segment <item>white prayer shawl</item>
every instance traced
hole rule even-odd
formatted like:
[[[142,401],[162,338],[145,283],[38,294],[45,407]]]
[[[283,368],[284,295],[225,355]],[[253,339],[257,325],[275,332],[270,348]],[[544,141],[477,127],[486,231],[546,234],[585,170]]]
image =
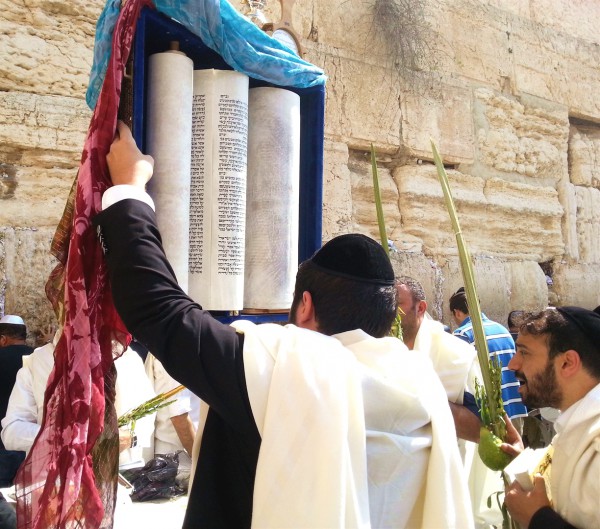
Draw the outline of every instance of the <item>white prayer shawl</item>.
[[[441,323],[426,317],[421,324],[414,343],[414,349],[429,355],[434,368],[440,379],[446,391],[448,400],[452,402],[462,404],[465,388],[473,389],[473,379],[476,375],[481,380],[476,352],[473,346],[445,331]]]
[[[600,527],[600,383],[582,399],[566,410],[554,424],[558,432],[553,441],[554,451],[551,467],[551,493],[555,510],[571,524],[580,529],[595,529]]]
[[[454,438],[455,432],[445,393],[429,362],[409,353],[403,343],[394,338],[375,339],[358,330],[329,337],[293,326],[261,325],[239,322],[233,325],[244,334],[244,364],[251,407],[262,439],[256,474],[252,524],[253,528],[434,528],[469,528],[473,526],[468,495]]]

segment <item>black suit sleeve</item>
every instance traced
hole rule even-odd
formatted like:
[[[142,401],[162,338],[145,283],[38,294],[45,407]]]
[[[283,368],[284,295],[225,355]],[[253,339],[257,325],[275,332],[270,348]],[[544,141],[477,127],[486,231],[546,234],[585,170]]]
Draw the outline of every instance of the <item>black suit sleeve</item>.
[[[555,511],[549,507],[543,507],[534,514],[529,524],[528,529],[578,529],[566,521]]]
[[[165,256],[153,209],[139,200],[128,199],[115,203],[94,218],[107,262],[114,303],[128,330],[158,358],[172,376],[199,396],[234,429],[251,429],[253,434],[257,433],[250,409],[243,367],[243,337],[231,327],[220,323],[187,296],[178,286],[174,273]]]

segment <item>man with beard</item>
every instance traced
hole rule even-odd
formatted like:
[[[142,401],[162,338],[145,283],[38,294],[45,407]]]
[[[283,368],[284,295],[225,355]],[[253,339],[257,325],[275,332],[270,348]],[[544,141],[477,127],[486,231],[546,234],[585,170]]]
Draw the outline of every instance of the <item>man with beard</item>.
[[[521,325],[517,341],[517,352],[508,365],[520,383],[519,391],[526,405],[534,408],[547,406],[556,407],[562,412],[555,423],[557,433],[546,456],[549,467],[549,497],[546,491],[544,476],[535,475],[533,490],[526,491],[516,482],[506,488],[506,505],[513,518],[527,529],[545,529],[566,528],[589,529],[600,528],[600,314],[577,307],[564,307],[555,309],[547,309],[530,317]],[[507,453],[516,454],[522,450],[522,442],[515,429],[509,424],[509,443],[502,446]]]

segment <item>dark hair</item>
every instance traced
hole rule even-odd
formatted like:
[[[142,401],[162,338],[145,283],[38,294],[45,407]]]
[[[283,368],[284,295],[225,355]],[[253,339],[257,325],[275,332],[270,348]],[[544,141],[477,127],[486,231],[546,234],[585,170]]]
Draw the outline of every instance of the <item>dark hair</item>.
[[[297,273],[294,296],[291,312],[292,316],[302,298],[303,292],[307,291],[311,294],[314,306],[318,330],[325,335],[331,335],[351,330],[360,329],[372,336],[377,338],[387,336],[390,332],[397,311],[396,290],[395,285],[385,286],[334,276],[318,269],[310,261],[306,261],[300,265]]]
[[[3,323],[0,326],[0,336],[6,336],[13,339],[21,340],[25,340],[27,336],[26,329],[26,325],[11,324]]]
[[[507,322],[509,329],[513,328],[517,328],[521,326],[521,325],[530,313],[522,310],[513,310],[508,315]]]
[[[413,305],[418,302],[426,300],[425,293],[422,286],[419,282],[412,278],[408,276],[401,276],[396,278],[396,285],[404,285],[411,293],[413,301]]]
[[[465,314],[469,314],[469,311],[467,303],[466,293],[463,286],[461,287],[450,297],[449,304],[450,311],[459,310]]]
[[[593,312],[594,312],[598,314],[600,314],[600,305],[598,306],[594,309],[593,308]]]
[[[600,353],[599,346],[594,342],[558,310],[552,308],[530,315],[521,325],[518,332],[538,336],[546,336],[548,347],[549,359],[554,358],[559,354],[571,349],[577,351],[586,370],[594,377],[600,379]]]

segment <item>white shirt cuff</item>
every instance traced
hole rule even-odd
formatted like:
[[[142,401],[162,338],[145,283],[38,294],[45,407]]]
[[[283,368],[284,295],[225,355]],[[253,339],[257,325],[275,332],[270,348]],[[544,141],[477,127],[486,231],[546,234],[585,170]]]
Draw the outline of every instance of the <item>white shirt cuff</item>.
[[[115,185],[107,189],[102,196],[102,209],[104,210],[119,201],[126,199],[134,199],[139,200],[149,205],[155,211],[155,206],[153,201],[149,194],[138,186],[122,184],[123,185]]]

